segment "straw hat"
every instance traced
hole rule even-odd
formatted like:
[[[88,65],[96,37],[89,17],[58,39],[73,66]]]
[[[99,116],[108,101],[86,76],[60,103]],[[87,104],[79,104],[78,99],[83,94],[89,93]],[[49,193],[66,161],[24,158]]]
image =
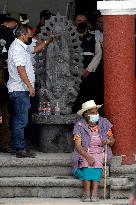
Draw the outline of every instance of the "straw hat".
[[[89,100],[91,101],[88,101],[82,104],[82,109],[77,112],[78,115],[82,116],[83,113],[88,110],[94,108],[99,108],[103,105],[96,105],[95,101],[93,100]]]

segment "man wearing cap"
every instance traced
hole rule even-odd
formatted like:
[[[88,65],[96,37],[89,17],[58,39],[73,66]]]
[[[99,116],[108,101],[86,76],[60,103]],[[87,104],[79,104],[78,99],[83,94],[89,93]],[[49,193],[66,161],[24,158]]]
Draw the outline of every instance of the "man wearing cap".
[[[104,156],[104,145],[106,144],[108,147],[107,151],[108,159],[108,164],[112,158],[112,154],[111,147],[114,144],[115,140],[113,136],[112,129],[112,125],[109,121],[108,119],[99,116],[99,114],[98,109],[103,105],[98,105],[97,106],[93,99],[82,104],[82,109],[77,112],[78,115],[82,117],[79,121],[75,124],[73,134],[73,139],[75,144],[75,148],[72,157],[72,170],[74,175],[78,178],[83,181],[83,194],[82,201],[87,202],[91,201],[93,202],[97,202],[98,200],[98,186],[100,181],[102,177],[103,170]],[[90,191],[90,188],[92,188],[92,191]]]

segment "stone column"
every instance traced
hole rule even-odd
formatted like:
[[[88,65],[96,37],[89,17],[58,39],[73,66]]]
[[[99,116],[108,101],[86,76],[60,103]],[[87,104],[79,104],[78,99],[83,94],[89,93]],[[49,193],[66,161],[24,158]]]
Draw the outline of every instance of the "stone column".
[[[130,0],[128,1],[98,1],[97,7],[101,12],[104,17],[104,80],[105,92],[104,97],[105,115],[113,124],[113,129],[116,142],[113,148],[114,155],[119,156],[123,155],[123,164],[134,164],[134,157],[136,153],[136,92],[135,69],[135,39],[134,37],[135,33],[134,14],[136,14],[136,4],[135,0]]]

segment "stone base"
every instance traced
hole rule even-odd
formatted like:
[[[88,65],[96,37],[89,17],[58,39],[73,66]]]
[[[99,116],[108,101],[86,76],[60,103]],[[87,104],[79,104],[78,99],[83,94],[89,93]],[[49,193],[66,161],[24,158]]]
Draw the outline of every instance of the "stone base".
[[[56,153],[60,152],[61,153],[65,153],[72,152],[73,150],[73,145],[72,134],[74,126],[75,123],[79,120],[79,116],[75,115],[77,114],[65,115],[60,115],[56,116],[56,115],[45,116],[37,114],[33,114],[32,117],[32,122],[36,124],[38,124],[39,134],[39,140],[40,144],[39,151],[49,153]]]
[[[41,125],[39,129],[40,129],[40,145],[39,149],[41,152],[54,153],[60,152],[61,153],[65,153],[72,152],[73,150],[73,144],[72,137],[73,125],[47,125],[43,124],[45,125]]]

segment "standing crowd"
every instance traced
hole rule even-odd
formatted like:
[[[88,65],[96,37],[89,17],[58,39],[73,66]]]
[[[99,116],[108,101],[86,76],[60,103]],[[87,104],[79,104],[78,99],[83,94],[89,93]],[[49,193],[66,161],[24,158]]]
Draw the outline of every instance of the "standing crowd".
[[[81,118],[75,125],[73,133],[73,139],[75,146],[72,158],[72,169],[74,176],[83,181],[83,201],[98,201],[98,185],[102,177],[104,158],[104,150],[105,144],[108,148],[108,162],[109,164],[112,156],[111,147],[115,141],[112,130],[112,125],[107,118],[100,117],[98,109],[103,105],[103,94],[104,90],[103,81],[103,64],[102,60],[103,40],[103,33],[102,16],[98,16],[97,20],[95,25],[91,24],[85,14],[77,14],[74,19],[74,24],[77,28],[81,44],[83,60],[82,79],[77,99],[73,107],[73,113],[77,113]],[[25,129],[28,123],[28,112],[31,106],[30,101],[30,97],[35,97],[35,83],[34,60],[34,55],[39,52],[40,52],[52,42],[55,37],[49,33],[46,41],[38,42],[37,37],[38,33],[40,33],[41,27],[45,25],[47,20],[49,20],[52,14],[49,10],[43,10],[40,15],[40,21],[35,29],[26,24],[27,20],[21,19],[21,23],[11,17],[5,17],[1,20],[0,31],[0,117],[0,151],[15,153],[17,158],[31,157],[35,157],[35,154],[30,151],[25,136]]]

